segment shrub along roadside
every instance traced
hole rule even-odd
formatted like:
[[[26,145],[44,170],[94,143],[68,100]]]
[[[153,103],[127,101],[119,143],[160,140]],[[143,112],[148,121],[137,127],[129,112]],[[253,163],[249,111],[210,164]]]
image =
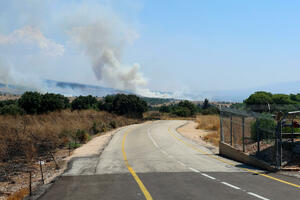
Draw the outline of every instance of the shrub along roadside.
[[[169,113],[176,116],[183,117],[191,117],[196,115],[197,113],[205,115],[210,115],[219,114],[219,109],[211,105],[207,99],[206,98],[202,106],[201,104],[200,104],[196,106],[195,104],[187,100],[179,102],[178,104],[164,105],[163,105],[159,108],[159,112],[164,113]]]
[[[54,112],[46,114],[36,115],[28,115],[6,116],[0,115],[0,160],[5,161],[11,160],[17,157],[22,157],[27,159],[25,160],[30,160],[34,158],[39,154],[46,154],[50,151],[53,151],[57,148],[67,147],[69,143],[73,144],[84,143],[92,136],[118,127],[141,122],[139,119],[132,119],[101,111],[101,112],[93,110],[84,110],[76,112],[72,112],[69,110],[64,110],[59,112]]]

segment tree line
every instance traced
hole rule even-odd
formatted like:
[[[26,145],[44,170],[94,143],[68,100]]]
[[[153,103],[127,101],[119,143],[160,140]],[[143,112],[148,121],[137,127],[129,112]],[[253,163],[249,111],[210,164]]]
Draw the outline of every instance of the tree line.
[[[164,105],[159,108],[159,112],[165,113],[169,113],[176,116],[183,117],[191,117],[198,113],[201,114],[205,115],[212,114],[219,114],[219,112],[218,108],[215,107],[210,104],[208,99],[204,99],[206,100],[202,103],[204,104],[199,104],[197,105],[191,102],[186,100],[184,101],[182,101],[177,104]]]
[[[267,92],[263,91],[259,91],[252,94],[246,99],[241,103],[232,105],[233,108],[241,109],[246,110],[250,110],[256,112],[265,113],[263,112],[274,113],[279,111],[286,112],[300,110],[300,94],[274,94]]]
[[[129,117],[136,118],[142,118],[144,112],[146,112],[148,108],[147,104],[144,100],[139,97],[135,95],[127,95],[123,94],[109,95],[98,101],[97,98],[90,95],[88,96],[80,96],[75,98],[72,102],[66,97],[62,95],[50,93],[42,94],[38,92],[26,92],[17,100],[10,100],[0,101],[0,114],[5,115],[5,114],[9,115],[36,114],[42,114],[66,109],[77,110],[91,109],[113,113],[120,115],[125,115]]]

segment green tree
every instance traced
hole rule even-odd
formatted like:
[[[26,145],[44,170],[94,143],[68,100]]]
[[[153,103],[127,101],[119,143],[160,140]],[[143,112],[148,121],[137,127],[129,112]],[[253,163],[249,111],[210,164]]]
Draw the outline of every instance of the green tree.
[[[258,136],[257,134],[259,134],[259,138],[262,139],[273,139],[275,138],[276,126],[276,122],[270,116],[266,117],[260,118],[255,121],[251,124],[251,138],[257,142]]]
[[[171,110],[170,106],[164,105],[163,105],[159,108],[159,112],[170,113],[171,111]]]
[[[189,101],[186,100],[184,101],[179,102],[178,107],[181,107],[189,109],[190,113],[190,115],[195,115],[197,110],[196,105]]]
[[[96,108],[97,106],[97,99],[94,97],[90,95],[88,96],[80,96],[76,98],[72,101],[71,106],[72,110],[78,110],[87,109]]]
[[[203,103],[202,109],[206,109],[210,106],[209,102],[210,101],[206,98]]]
[[[179,107],[176,107],[173,111],[174,114],[180,117],[189,117],[193,114],[191,114],[191,110],[187,107],[183,107],[177,106]]]
[[[58,110],[66,109],[68,107],[69,103],[69,102],[68,98],[67,98],[62,95],[58,94],[46,93],[47,94],[42,95],[40,112],[44,113],[45,112],[52,112]]]
[[[256,92],[248,97],[244,102],[248,108],[249,108],[253,111],[258,112],[268,112],[270,107],[270,103],[271,105],[273,102],[272,98],[272,94],[270,93],[259,91],[261,92]]]
[[[289,95],[281,94],[274,94],[272,97],[272,102],[275,104],[290,104],[292,103],[290,99]]]
[[[128,95],[122,94],[118,94],[113,97],[112,106],[112,111],[117,114],[122,115],[126,115],[130,117],[138,118],[142,118],[143,117],[143,113],[147,111],[148,107],[146,102],[139,97],[135,95]]]
[[[36,92],[25,92],[18,101],[19,106],[28,114],[34,114],[38,113],[41,109],[41,103],[42,97],[40,93]]]

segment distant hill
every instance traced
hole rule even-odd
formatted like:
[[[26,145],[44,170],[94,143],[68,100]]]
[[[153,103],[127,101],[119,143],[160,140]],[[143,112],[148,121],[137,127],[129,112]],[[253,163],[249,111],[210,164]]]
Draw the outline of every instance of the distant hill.
[[[98,86],[82,84],[79,83],[63,82],[51,80],[46,80],[42,83],[40,91],[42,92],[57,93],[62,94],[66,96],[74,96],[87,95],[91,95],[100,97],[112,94],[123,93],[128,94],[131,92],[109,88]],[[28,91],[37,90],[32,88],[19,86],[9,85],[7,85],[0,83],[0,92],[3,93],[11,94],[15,94],[19,95],[25,93],[23,92]]]
[[[203,100],[207,98],[212,101],[241,102],[245,99],[251,94],[257,91],[265,91],[273,93],[281,93],[288,94],[293,93],[295,94],[300,93],[300,81],[295,81],[291,82],[286,82],[271,84],[263,86],[243,89],[235,90],[229,90],[211,91],[189,94],[184,94],[180,96],[177,96],[172,93],[164,92],[160,92],[175,98],[149,98],[145,99],[148,103],[153,105],[158,104],[164,103],[171,102],[176,99]],[[113,94],[121,93],[130,94],[131,92],[123,90],[119,90],[100,86],[90,85],[77,83],[56,81],[52,80],[45,80],[40,87],[42,92],[46,92],[57,93],[62,94],[66,96],[70,96],[91,95],[100,97]],[[35,89],[23,87],[21,86],[7,85],[0,83],[0,92],[10,94],[15,94],[19,95],[29,90],[35,90]]]
[[[66,96],[78,96],[82,95],[84,96],[89,95],[96,96],[100,97],[113,94],[122,93],[129,94],[130,92],[129,91],[121,90],[99,86],[83,84],[78,83],[64,82],[50,80],[46,80],[45,83],[45,87],[47,91],[47,92],[56,93],[62,94]]]
[[[141,98],[149,104],[149,105],[153,106],[157,106],[168,103],[173,102],[177,101],[175,100],[177,99],[167,98],[155,98],[143,97]]]

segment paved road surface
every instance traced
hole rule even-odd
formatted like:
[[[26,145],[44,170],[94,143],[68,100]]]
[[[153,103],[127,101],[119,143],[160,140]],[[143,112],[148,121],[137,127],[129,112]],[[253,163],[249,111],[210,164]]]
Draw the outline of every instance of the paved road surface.
[[[204,200],[209,199],[214,200],[218,199],[227,200],[231,199],[278,200],[300,199],[300,179],[264,172],[250,167],[215,155],[208,149],[185,138],[176,132],[176,128],[185,123],[184,121],[157,121],[150,123],[134,125],[124,129],[115,135],[100,157],[99,156],[75,159],[71,164],[70,169],[39,199],[43,200],[64,199],[80,200],[85,199],[106,199],[111,200],[115,199],[126,200],[145,199],[178,200],[199,199]]]

